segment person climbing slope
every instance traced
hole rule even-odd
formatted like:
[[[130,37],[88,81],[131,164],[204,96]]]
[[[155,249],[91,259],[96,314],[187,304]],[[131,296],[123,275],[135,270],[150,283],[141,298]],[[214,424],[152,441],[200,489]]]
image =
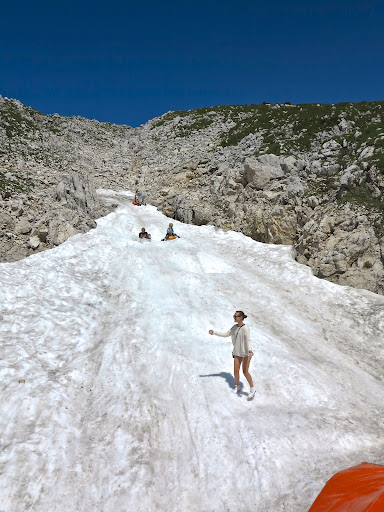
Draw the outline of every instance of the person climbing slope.
[[[249,327],[242,321],[248,316],[242,311],[236,311],[233,316],[236,324],[232,326],[230,330],[223,332],[209,330],[209,334],[225,337],[232,337],[233,350],[232,353],[234,361],[235,393],[240,392],[239,381],[239,374],[241,363],[243,367],[243,373],[249,384],[250,388],[248,399],[252,399],[254,396],[256,391],[254,387],[252,378],[248,370],[251,358],[254,354],[252,350]]]

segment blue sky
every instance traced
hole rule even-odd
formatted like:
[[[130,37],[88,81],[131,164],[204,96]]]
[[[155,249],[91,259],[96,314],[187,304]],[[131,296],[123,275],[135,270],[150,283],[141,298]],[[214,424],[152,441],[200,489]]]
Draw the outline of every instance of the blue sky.
[[[170,110],[183,110],[215,105],[289,101],[293,103],[355,101],[384,99],[384,1],[311,1],[228,1],[156,2],[67,0],[63,2],[40,0],[3,0],[0,4],[1,25],[0,36],[0,95],[15,98],[45,113],[72,115],[136,126]]]

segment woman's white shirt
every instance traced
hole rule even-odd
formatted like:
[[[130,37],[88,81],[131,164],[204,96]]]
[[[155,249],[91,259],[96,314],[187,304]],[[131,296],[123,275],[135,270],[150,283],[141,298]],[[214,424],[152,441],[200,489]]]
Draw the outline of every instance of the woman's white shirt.
[[[232,354],[239,357],[245,357],[249,355],[249,351],[252,350],[249,327],[245,323],[240,328],[236,323],[231,329],[225,332],[213,331],[213,334],[219,336],[223,337],[227,337],[231,336],[232,338],[233,349]]]

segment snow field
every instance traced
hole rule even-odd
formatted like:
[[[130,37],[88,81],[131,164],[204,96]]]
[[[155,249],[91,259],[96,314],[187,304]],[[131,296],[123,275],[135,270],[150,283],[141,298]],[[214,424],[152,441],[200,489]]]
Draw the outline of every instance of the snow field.
[[[314,279],[309,269],[294,262],[290,247],[262,245],[240,234],[172,222],[181,239],[161,243],[169,221],[152,206],[134,207],[129,195],[103,191],[105,198],[122,203],[115,212],[98,221],[98,228],[84,235],[77,235],[53,250],[40,253],[16,263],[0,265],[2,310],[0,314],[2,410],[0,421],[0,511],[147,511],[193,512],[306,511],[327,479],[337,470],[364,461],[383,463],[383,365],[384,297]],[[248,385],[243,377],[243,390],[238,397],[230,389],[234,385],[230,340],[207,335],[209,329],[227,330],[233,323],[232,314],[237,308],[246,311],[255,353],[250,369],[257,391],[254,401],[247,402]],[[152,242],[138,242],[138,233],[144,225],[152,235]]]

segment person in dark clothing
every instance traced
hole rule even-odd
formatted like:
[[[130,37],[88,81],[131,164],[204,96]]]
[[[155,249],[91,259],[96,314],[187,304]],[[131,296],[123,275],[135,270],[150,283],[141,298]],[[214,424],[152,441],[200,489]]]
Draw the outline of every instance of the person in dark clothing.
[[[139,238],[142,239],[149,239],[149,240],[151,239],[151,235],[150,234],[146,232],[145,228],[144,226],[141,230],[141,232],[139,234]]]

